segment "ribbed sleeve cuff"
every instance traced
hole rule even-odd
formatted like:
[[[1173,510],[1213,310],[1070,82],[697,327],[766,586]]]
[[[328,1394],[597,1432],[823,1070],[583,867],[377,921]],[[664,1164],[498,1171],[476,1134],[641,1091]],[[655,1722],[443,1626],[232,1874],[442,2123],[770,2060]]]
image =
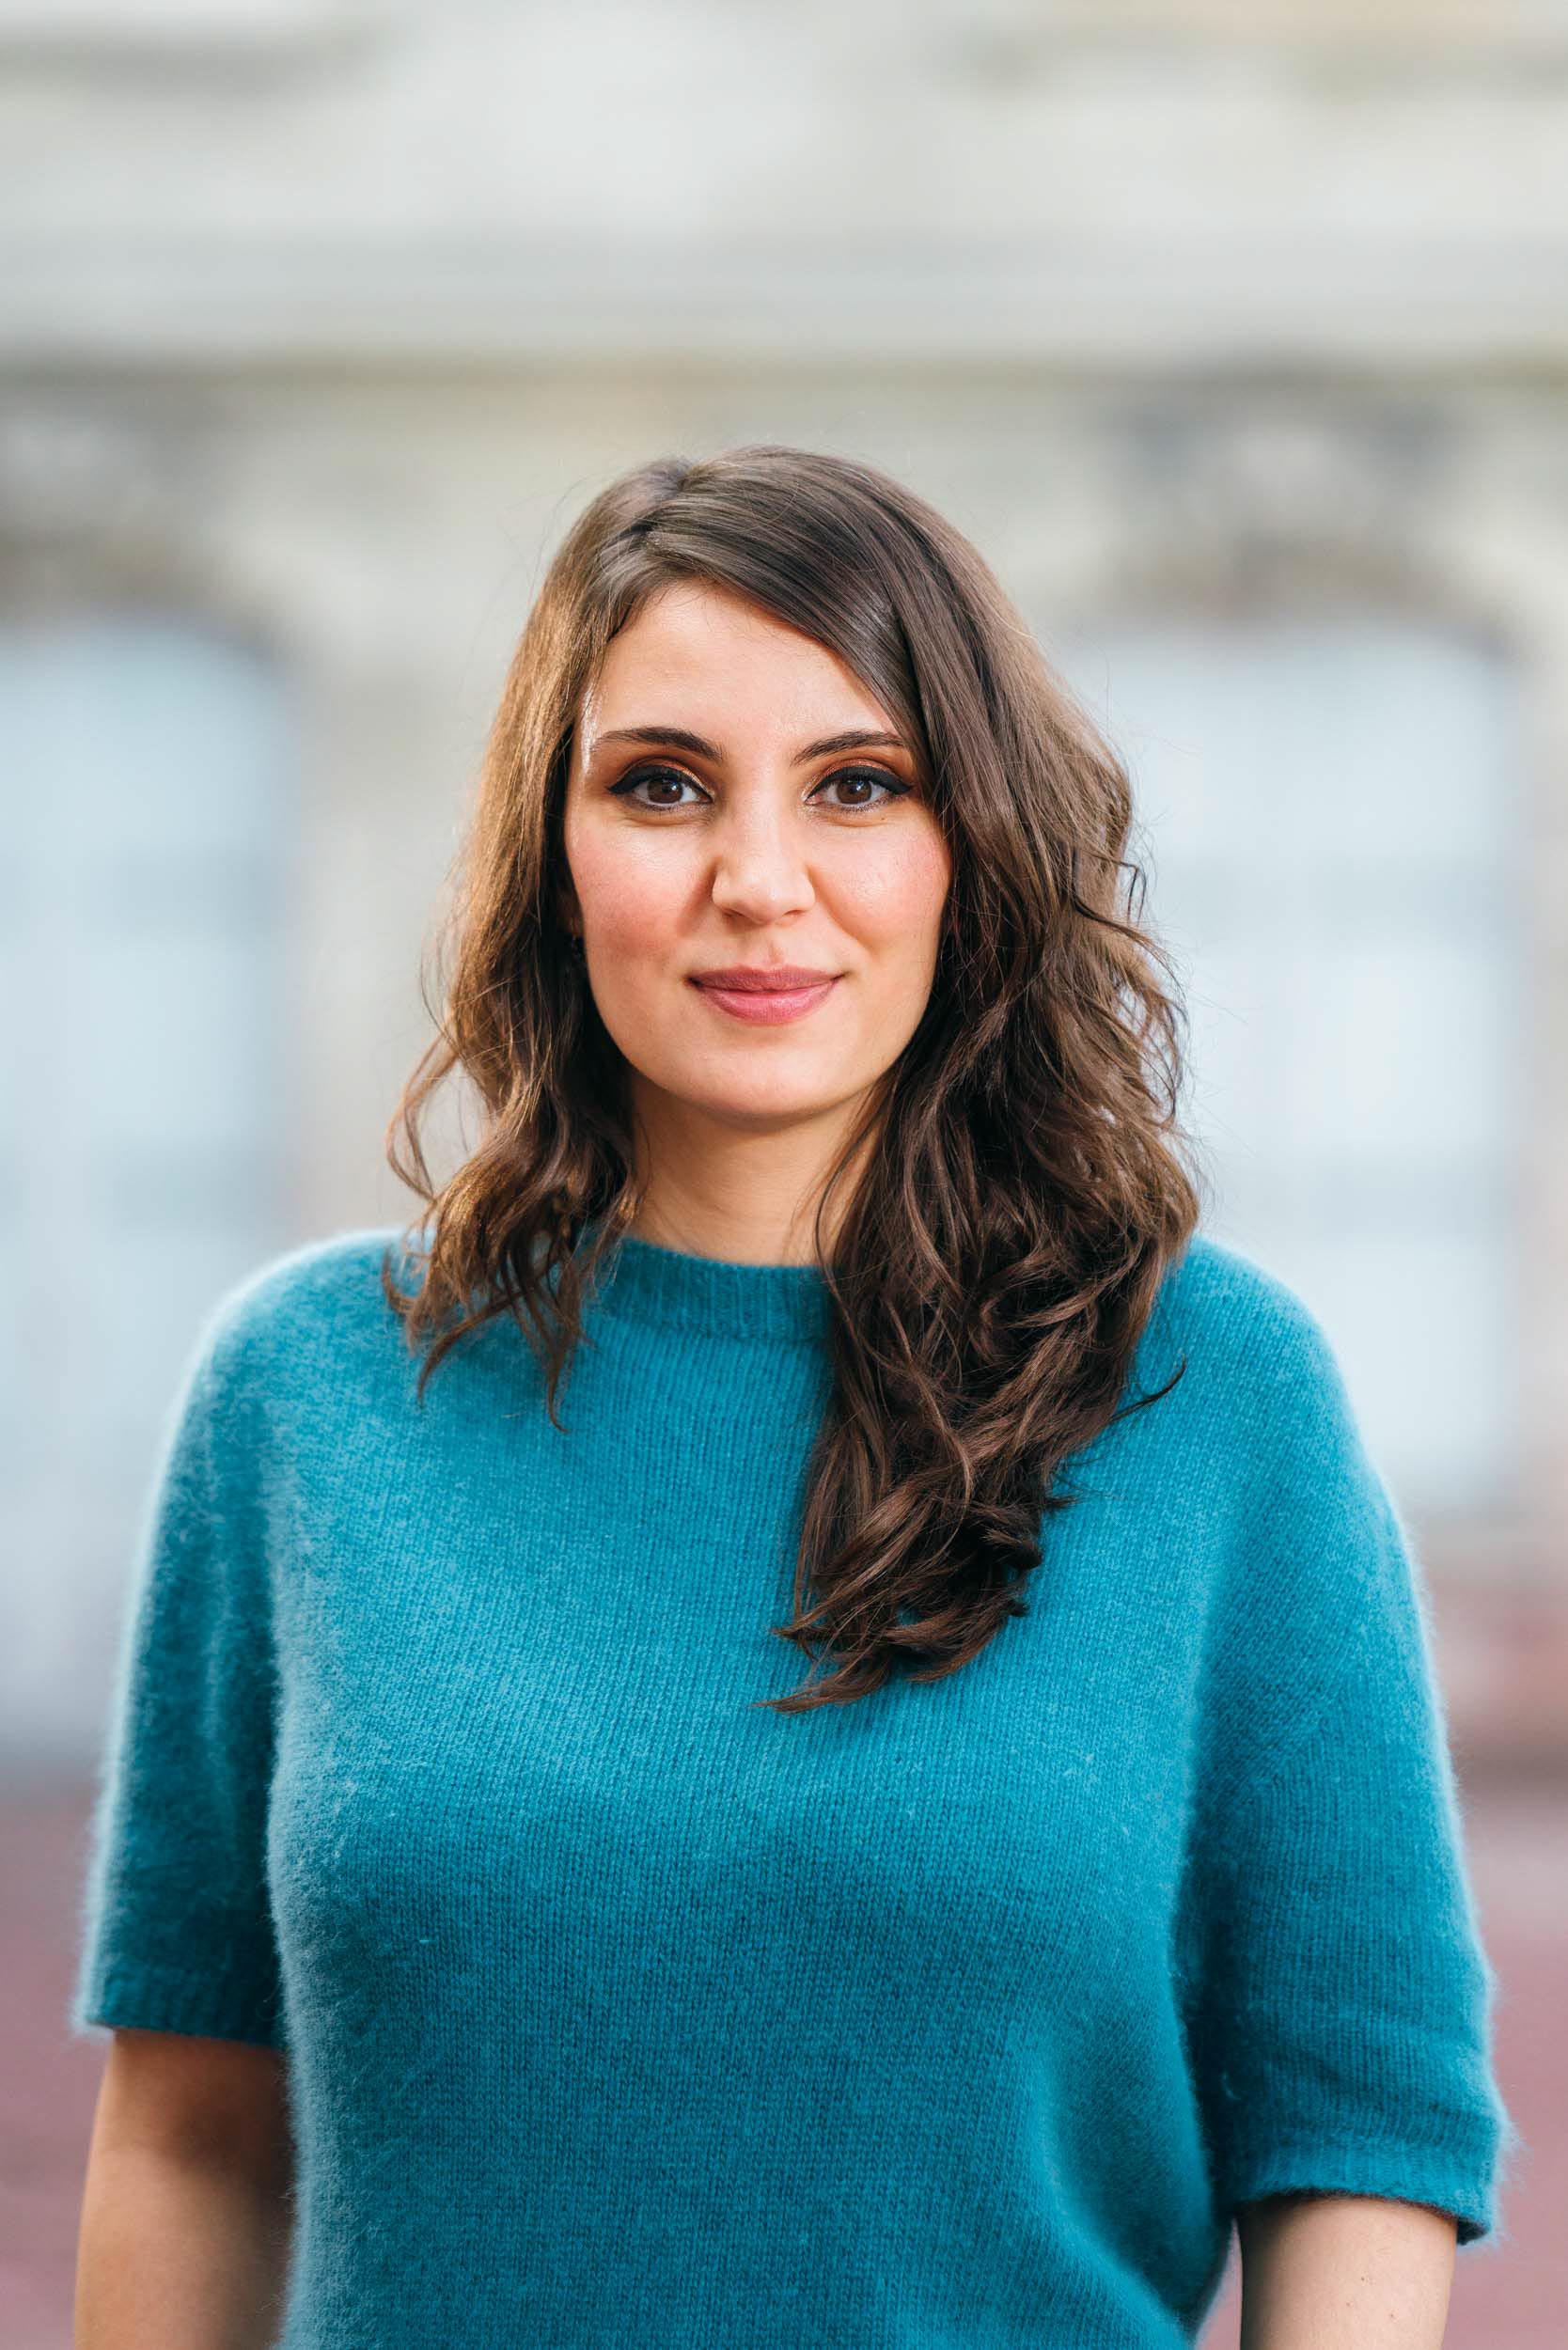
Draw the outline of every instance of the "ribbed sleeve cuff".
[[[1452,2215],[1457,2222],[1457,2245],[1464,2246],[1493,2233],[1497,2220],[1492,2169],[1466,2168],[1449,2154],[1390,2142],[1351,2144],[1304,2139],[1276,2146],[1237,2167],[1226,2188],[1231,2206],[1271,2195],[1308,2191],[1384,2197],[1435,2206]]]
[[[68,2017],[70,2030],[78,2035],[94,2027],[163,2030],[229,2039],[280,2049],[286,2043],[281,2021],[268,1998],[259,1998],[253,1986],[220,1971],[178,1969],[144,1965],[116,1965],[98,1970],[75,1991]]]

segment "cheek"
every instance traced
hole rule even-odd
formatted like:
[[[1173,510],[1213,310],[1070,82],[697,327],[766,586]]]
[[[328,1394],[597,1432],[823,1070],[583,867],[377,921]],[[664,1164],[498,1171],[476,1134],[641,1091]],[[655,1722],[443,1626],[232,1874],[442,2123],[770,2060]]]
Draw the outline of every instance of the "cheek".
[[[590,837],[573,842],[571,852],[573,881],[600,968],[619,961],[639,962],[667,953],[686,902],[688,877],[675,870],[673,859],[635,854],[634,843],[597,841]]]
[[[870,948],[904,948],[913,960],[926,957],[938,932],[950,873],[950,859],[941,836],[913,835],[887,845],[886,855],[846,859],[839,878],[837,901],[839,916],[853,934]]]

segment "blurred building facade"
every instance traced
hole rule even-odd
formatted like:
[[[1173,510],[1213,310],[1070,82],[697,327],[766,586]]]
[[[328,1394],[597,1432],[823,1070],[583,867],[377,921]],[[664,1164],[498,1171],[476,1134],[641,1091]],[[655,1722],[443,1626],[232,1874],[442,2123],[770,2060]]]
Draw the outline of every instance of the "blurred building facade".
[[[94,1747],[151,1451],[193,1330],[220,1288],[291,1241],[413,1211],[383,1160],[386,1120],[428,1031],[419,974],[501,674],[554,538],[609,475],[641,457],[778,439],[864,456],[910,480],[976,539],[1134,773],[1152,915],[1175,954],[1192,1016],[1192,1120],[1215,1175],[1215,1230],[1280,1271],[1324,1315],[1427,1560],[1455,1740],[1470,1762],[1568,1763],[1568,7],[1402,7],[1073,4],[821,8],[373,7],[337,0],[0,0],[0,728],[7,802],[4,1366],[0,1733],[13,1765],[78,1762]]]

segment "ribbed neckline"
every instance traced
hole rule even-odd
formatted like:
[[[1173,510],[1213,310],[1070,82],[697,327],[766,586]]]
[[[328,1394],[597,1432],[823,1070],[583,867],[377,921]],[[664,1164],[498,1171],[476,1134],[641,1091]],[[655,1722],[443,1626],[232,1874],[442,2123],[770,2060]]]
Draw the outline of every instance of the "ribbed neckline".
[[[803,1343],[819,1343],[830,1329],[831,1299],[821,1269],[812,1264],[737,1262],[677,1250],[625,1233],[597,1268],[587,1311],[711,1336]]]

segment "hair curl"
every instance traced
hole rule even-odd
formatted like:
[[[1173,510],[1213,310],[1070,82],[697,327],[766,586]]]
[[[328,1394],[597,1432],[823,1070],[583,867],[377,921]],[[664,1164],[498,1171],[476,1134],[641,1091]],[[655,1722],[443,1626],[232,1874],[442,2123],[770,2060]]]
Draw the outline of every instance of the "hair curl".
[[[1164,1274],[1199,1222],[1203,1177],[1176,1121],[1186,1024],[1167,956],[1140,921],[1144,876],[1123,854],[1133,817],[1130,780],[973,546],[923,500],[870,465],[790,446],[756,444],[694,462],[671,457],[631,469],[592,499],[561,542],[517,644],[483,760],[446,939],[455,957],[436,1033],[403,1089],[385,1143],[392,1168],[426,1203],[418,1287],[405,1293],[384,1262],[383,1282],[414,1346],[430,1341],[417,1389],[462,1334],[510,1310],[542,1356],[551,1418],[596,1263],[637,1213],[623,1069],[561,920],[563,805],[576,716],[608,643],[656,589],[698,579],[743,595],[838,654],[915,744],[954,862],[926,1011],[836,1161],[817,1211],[815,1251],[832,1299],[833,1392],[811,1458],[790,1622],[772,1630],[836,1668],[767,1703],[787,1713],[870,1693],[897,1667],[917,1681],[944,1677],[976,1655],[1024,1603],[1017,1587],[1041,1561],[1043,1520],[1077,1496],[1055,1488],[1058,1467],[1111,1420],[1169,1391],[1122,1402],[1134,1354]],[[419,1126],[432,1090],[460,1068],[483,1105],[482,1138],[438,1192],[430,1178]],[[822,1246],[825,1208],[864,1145],[867,1155],[828,1251]]]

